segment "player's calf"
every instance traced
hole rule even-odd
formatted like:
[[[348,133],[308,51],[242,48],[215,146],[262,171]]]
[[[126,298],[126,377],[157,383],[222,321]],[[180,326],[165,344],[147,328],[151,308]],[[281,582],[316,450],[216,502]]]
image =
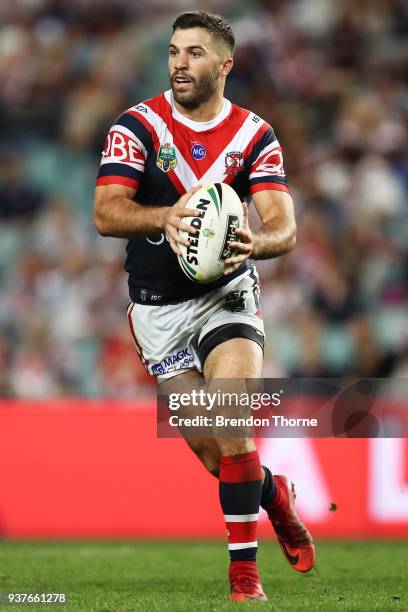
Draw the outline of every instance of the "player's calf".
[[[214,438],[185,438],[189,446],[210,473],[217,478],[219,477],[220,459],[221,455],[220,450]]]
[[[262,483],[262,471],[257,451],[252,449],[240,454],[222,455],[220,461],[219,491],[220,501],[226,525],[230,558],[230,568],[229,573],[232,601],[252,600],[266,600],[259,578],[256,562],[257,548],[257,530]],[[235,441],[240,449],[243,445],[253,449],[253,443],[249,441]],[[224,441],[223,449],[233,447]]]

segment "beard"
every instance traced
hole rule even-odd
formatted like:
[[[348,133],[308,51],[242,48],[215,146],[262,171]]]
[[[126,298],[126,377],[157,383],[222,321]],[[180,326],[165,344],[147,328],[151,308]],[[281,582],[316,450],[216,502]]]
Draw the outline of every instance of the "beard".
[[[209,100],[217,89],[218,75],[217,67],[215,67],[199,79],[196,79],[190,76],[188,77],[191,81],[193,86],[190,91],[182,92],[175,90],[173,80],[175,78],[176,74],[170,79],[171,87],[175,101],[187,110],[194,110]]]

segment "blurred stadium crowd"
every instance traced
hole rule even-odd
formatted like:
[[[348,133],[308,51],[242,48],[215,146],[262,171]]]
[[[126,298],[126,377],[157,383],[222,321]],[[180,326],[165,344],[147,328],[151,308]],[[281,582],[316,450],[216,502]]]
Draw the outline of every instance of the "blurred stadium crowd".
[[[258,263],[263,285],[263,308],[268,336],[264,374],[268,376],[408,376],[408,3],[404,0],[267,0],[259,1],[213,0],[205,3],[157,0],[131,2],[119,0],[11,0],[0,4],[0,396],[34,397],[70,395],[131,397],[154,390],[153,380],[145,374],[132,345],[125,314],[127,295],[123,241],[98,237],[92,225],[91,212],[94,181],[106,132],[113,119],[125,108],[168,88],[166,57],[171,22],[177,13],[194,8],[220,12],[230,18],[238,40],[235,63],[226,96],[261,115],[272,124],[284,149],[286,170],[298,218],[298,247],[288,257]]]

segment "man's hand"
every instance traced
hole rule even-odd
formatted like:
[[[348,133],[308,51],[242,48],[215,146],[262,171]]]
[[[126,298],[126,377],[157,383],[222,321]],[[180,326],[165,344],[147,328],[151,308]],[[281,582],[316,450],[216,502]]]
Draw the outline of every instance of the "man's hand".
[[[254,247],[254,239],[253,234],[249,227],[248,220],[248,205],[243,201],[244,215],[244,227],[235,229],[235,234],[241,240],[240,242],[232,241],[228,243],[231,248],[234,252],[232,256],[225,260],[226,267],[224,272],[224,276],[232,273],[240,267],[244,261],[250,257]]]
[[[196,234],[197,230],[190,225],[188,225],[181,220],[185,217],[194,217],[199,215],[200,211],[193,209],[185,209],[185,205],[189,199],[201,186],[199,185],[184,194],[175,204],[164,211],[162,226],[164,232],[174,253],[181,256],[181,251],[177,244],[182,244],[188,247],[190,243],[187,239],[181,237],[179,233],[180,230],[188,232],[190,234]]]

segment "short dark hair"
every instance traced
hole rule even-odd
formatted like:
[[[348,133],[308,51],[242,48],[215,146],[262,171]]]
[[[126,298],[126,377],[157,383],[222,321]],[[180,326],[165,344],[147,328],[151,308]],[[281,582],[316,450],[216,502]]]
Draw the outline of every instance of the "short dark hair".
[[[181,14],[177,17],[172,26],[173,30],[173,34],[177,29],[187,29],[199,27],[207,30],[216,38],[223,41],[228,47],[232,54],[235,47],[235,38],[231,26],[224,17],[202,11],[194,11]]]

